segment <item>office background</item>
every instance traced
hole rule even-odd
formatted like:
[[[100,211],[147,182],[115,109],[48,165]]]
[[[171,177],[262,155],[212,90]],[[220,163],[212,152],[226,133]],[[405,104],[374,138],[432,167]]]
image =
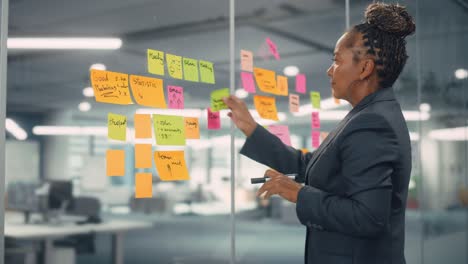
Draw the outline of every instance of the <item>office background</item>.
[[[9,0],[8,37],[111,37],[123,40],[120,48],[111,50],[44,49],[8,47],[5,164],[5,248],[6,262],[41,263],[46,246],[41,238],[23,239],[8,236],[7,229],[19,224],[24,211],[9,195],[31,193],[17,184],[40,186],[51,181],[71,181],[73,197],[91,197],[100,204],[99,215],[103,223],[115,220],[149,224],[127,231],[119,244],[110,232],[91,231],[79,237],[66,235],[54,239],[50,257],[80,263],[110,263],[117,243],[125,263],[229,263],[231,254],[230,191],[231,186],[230,123],[225,111],[221,113],[222,130],[206,130],[206,109],[211,91],[229,86],[229,1],[217,0],[127,1]],[[405,114],[412,140],[413,166],[407,208],[406,263],[468,263],[468,257],[468,114],[468,0],[420,0],[398,2],[406,6],[416,21],[416,34],[407,39],[408,63],[393,88]],[[154,113],[158,110],[135,105],[121,106],[96,103],[90,89],[89,69],[94,68],[160,78],[147,72],[146,52],[148,48],[193,58],[211,61],[215,64],[216,84],[194,83],[163,76],[165,85],[184,86],[185,110],[178,113],[200,117],[201,139],[188,142],[185,151],[191,180],[182,182],[162,182],[153,166],[153,199],[134,199],[134,138],[119,144],[107,139],[106,125],[108,111],[127,115],[131,128],[134,113]],[[330,66],[335,42],[346,29],[347,13],[351,25],[361,22],[366,6],[373,1],[362,0],[350,1],[348,9],[345,0],[237,0],[235,12],[235,75],[236,93],[253,109],[253,96],[243,93],[240,78],[240,49],[254,51],[254,65],[288,75],[290,91],[294,89],[294,72],[306,73],[308,90],[320,91],[322,98],[321,131],[328,133],[351,108],[347,103],[333,104],[326,70]],[[260,177],[266,168],[237,154],[235,158],[236,218],[236,258],[238,263],[303,263],[305,231],[296,218],[294,206],[276,197],[266,201],[255,197],[256,186],[249,184],[250,177]],[[277,97],[280,123],[290,126],[292,146],[313,150],[310,135],[310,111],[308,95],[301,95],[301,115],[289,114],[287,97]],[[125,177],[105,177],[105,151],[110,148],[126,150]],[[261,57],[262,44],[268,36],[277,43],[282,60]],[[93,132],[62,130],[58,126],[94,128]],[[245,138],[235,131],[235,154],[242,145]],[[37,126],[49,126],[44,135],[34,132]],[[32,213],[30,226],[42,218]],[[71,225],[70,220],[62,220],[57,227]],[[272,124],[267,120],[256,118],[263,125]]]

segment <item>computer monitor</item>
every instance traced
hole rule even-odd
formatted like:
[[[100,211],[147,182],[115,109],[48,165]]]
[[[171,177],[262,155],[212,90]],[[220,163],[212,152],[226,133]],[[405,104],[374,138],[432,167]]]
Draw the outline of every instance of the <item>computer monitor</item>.
[[[9,182],[7,189],[7,205],[8,209],[24,212],[37,212],[40,210],[39,205],[39,200],[34,191],[39,187],[39,183],[25,182]]]
[[[52,180],[48,181],[49,185],[49,190],[48,209],[66,209],[72,206],[73,200],[72,185],[72,181],[64,181]],[[62,208],[65,204],[67,208]]]

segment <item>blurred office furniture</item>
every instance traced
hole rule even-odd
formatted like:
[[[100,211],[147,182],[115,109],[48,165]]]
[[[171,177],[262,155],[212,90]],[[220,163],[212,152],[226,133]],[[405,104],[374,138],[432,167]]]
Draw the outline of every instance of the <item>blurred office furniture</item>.
[[[110,219],[99,223],[82,224],[70,223],[60,225],[40,224],[34,224],[24,223],[22,216],[14,213],[7,213],[5,217],[5,237],[21,241],[32,240],[41,242],[43,246],[43,263],[52,264],[54,245],[54,241],[69,236],[76,235],[91,234],[108,233],[112,235],[112,259],[114,264],[123,264],[123,250],[124,236],[125,232],[133,230],[151,228],[153,224],[141,221],[117,220]]]
[[[39,183],[24,182],[20,181],[10,182],[7,187],[7,209],[23,212],[25,221],[28,222],[30,221],[30,214],[36,212],[40,212],[41,210],[39,201],[39,197],[35,193],[36,189],[39,187]]]

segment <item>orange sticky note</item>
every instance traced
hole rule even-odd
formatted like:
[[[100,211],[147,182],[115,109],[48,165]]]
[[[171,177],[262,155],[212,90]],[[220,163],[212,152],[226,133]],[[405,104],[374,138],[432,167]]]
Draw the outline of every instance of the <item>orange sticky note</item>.
[[[254,98],[254,104],[256,109],[260,116],[261,117],[265,119],[269,119],[277,121],[279,120],[278,118],[275,97],[272,97],[255,95]]]
[[[265,69],[258,68],[254,68],[254,74],[257,85],[262,92],[275,94],[279,94],[277,87],[276,73],[273,71]]]
[[[157,171],[162,181],[187,180],[189,180],[189,176],[185,161],[184,151],[157,151],[154,153],[154,157]]]
[[[142,138],[152,138],[151,117],[149,114],[135,114],[134,116],[134,120],[135,138],[141,139]]]
[[[199,139],[200,137],[199,122],[198,118],[189,117],[185,117],[184,119],[185,123],[185,127],[186,139]]]
[[[277,75],[277,84],[278,94],[276,95],[280,95],[287,96],[288,94],[288,80],[286,76]]]
[[[164,95],[163,83],[163,79],[144,77],[145,76],[130,75],[130,83],[133,95],[133,96],[138,104],[145,106],[159,108],[167,108],[167,107]]]
[[[109,176],[124,176],[125,174],[125,150],[107,150],[106,155],[106,175]]]
[[[150,144],[135,144],[135,168],[151,168],[152,166],[152,145]]]
[[[301,150],[303,154],[305,154],[309,152],[307,148],[302,148]]]
[[[106,71],[92,69],[90,72],[91,84],[93,88],[96,101],[98,102],[116,104],[124,105],[133,104],[130,94],[128,84],[128,74]]]
[[[152,174],[150,173],[136,173],[135,178],[135,198],[151,198],[152,196]]]

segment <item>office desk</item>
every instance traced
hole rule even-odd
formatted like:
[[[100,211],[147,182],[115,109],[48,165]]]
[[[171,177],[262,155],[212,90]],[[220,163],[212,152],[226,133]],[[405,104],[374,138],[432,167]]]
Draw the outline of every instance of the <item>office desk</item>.
[[[5,237],[21,240],[36,240],[44,242],[44,263],[49,263],[50,255],[53,249],[53,241],[56,239],[71,235],[94,233],[108,233],[112,234],[112,263],[117,264],[123,264],[124,262],[123,251],[124,233],[127,231],[150,228],[154,225],[149,222],[124,220],[105,220],[101,223],[97,224],[91,224],[77,225],[73,223],[65,223],[61,225],[33,224],[25,224],[22,220],[17,217],[5,216]]]

